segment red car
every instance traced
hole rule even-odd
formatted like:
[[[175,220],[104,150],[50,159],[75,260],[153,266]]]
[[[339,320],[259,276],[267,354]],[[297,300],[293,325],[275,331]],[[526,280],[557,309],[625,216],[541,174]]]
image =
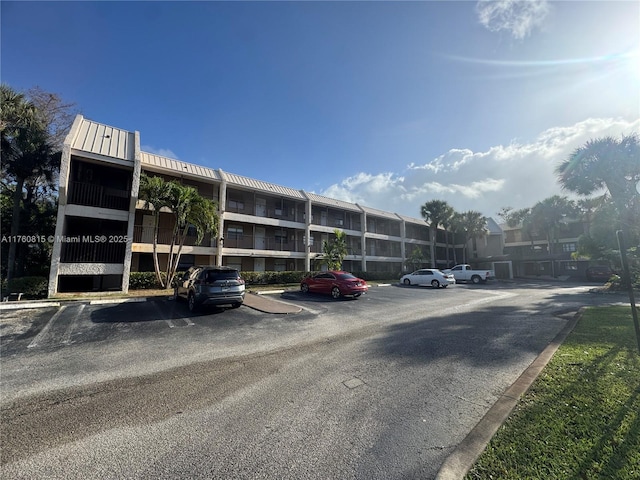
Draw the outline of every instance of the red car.
[[[365,280],[356,277],[349,272],[341,271],[326,271],[304,278],[301,282],[301,291],[305,293],[309,292],[329,294],[336,299],[342,296],[349,296],[358,297],[368,291],[368,286]]]

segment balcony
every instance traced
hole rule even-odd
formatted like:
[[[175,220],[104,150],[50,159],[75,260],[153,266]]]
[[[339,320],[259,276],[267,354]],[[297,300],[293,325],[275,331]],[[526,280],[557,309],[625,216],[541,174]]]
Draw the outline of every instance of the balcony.
[[[61,254],[61,263],[107,263],[120,264],[124,263],[126,243],[98,243],[87,241],[80,241],[83,239],[79,237],[77,242],[74,241],[66,242],[62,245]]]
[[[135,225],[134,228],[133,242],[151,244],[153,243],[154,231],[153,227],[139,225]],[[206,247],[211,246],[215,247],[218,244],[215,238],[212,243],[211,234],[206,234],[200,243],[195,242],[197,239],[195,235],[188,235],[185,237],[184,246],[202,246]],[[170,245],[173,237],[173,228],[159,228],[157,243],[164,245]]]
[[[225,237],[223,246],[226,248],[232,248],[258,250],[263,250],[287,252],[304,252],[304,244],[300,241],[285,241],[283,237],[267,236],[241,235],[230,237]]]
[[[73,181],[69,181],[69,192],[68,203],[73,204],[111,209],[128,211],[130,203],[130,191],[107,187],[92,183]]]
[[[304,210],[299,210],[296,217],[295,207],[291,205],[286,205],[283,207],[271,205],[257,204],[250,201],[227,201],[225,211],[228,212],[254,216],[264,218],[269,218],[294,222],[304,223]]]

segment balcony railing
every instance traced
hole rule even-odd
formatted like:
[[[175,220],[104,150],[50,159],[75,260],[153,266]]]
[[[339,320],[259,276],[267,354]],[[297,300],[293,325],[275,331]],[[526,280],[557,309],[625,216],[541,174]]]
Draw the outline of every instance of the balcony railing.
[[[226,248],[234,248],[258,250],[282,251],[293,252],[304,252],[304,245],[302,241],[291,240],[285,241],[284,237],[244,235],[235,235],[237,236],[225,237],[223,246]]]
[[[292,206],[281,208],[270,205],[257,205],[252,202],[227,202],[225,209],[226,212],[229,212],[266,218],[270,218],[283,220],[304,223],[304,211],[298,211],[298,217],[296,220],[296,212],[291,212]]]
[[[154,236],[154,228],[150,226],[135,225],[134,228],[133,243],[143,243],[152,244]],[[213,239],[213,245],[212,243],[211,234],[206,234],[200,243],[195,242],[197,239],[195,235],[187,235],[183,245],[188,246],[201,246],[208,247],[217,245],[216,239]],[[170,245],[173,237],[173,228],[158,228],[158,237],[157,244]]]
[[[73,204],[121,210],[128,210],[130,202],[130,191],[112,188],[85,182],[70,181],[69,184],[69,198],[68,203]]]
[[[108,263],[123,264],[125,257],[126,243],[98,242],[96,237],[90,237],[96,241],[81,241],[80,237],[77,242],[66,242],[62,245],[61,254],[61,262],[66,263]]]

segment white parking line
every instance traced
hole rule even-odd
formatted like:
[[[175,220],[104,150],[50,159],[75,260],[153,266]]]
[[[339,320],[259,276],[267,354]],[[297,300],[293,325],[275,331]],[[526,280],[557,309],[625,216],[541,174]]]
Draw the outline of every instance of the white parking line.
[[[145,302],[148,300],[145,298],[131,298],[127,299],[103,299],[91,300],[89,304],[93,305],[111,304],[130,303]]]
[[[66,344],[68,345],[72,343],[71,338],[72,332],[77,324],[78,320],[86,305],[85,304],[81,304],[76,314],[72,320],[67,327],[62,340],[62,344]]]
[[[39,345],[46,336],[51,327],[54,323],[60,316],[67,306],[61,306],[58,311],[54,314],[48,322],[40,332],[28,346],[27,348],[33,348]]]
[[[162,319],[168,324],[169,328],[174,328],[179,327],[170,319],[166,318],[165,312],[161,309],[157,302],[151,302],[158,313],[160,318]],[[187,324],[187,326],[193,326],[194,324],[190,319],[186,318],[181,318],[181,320],[184,320]]]

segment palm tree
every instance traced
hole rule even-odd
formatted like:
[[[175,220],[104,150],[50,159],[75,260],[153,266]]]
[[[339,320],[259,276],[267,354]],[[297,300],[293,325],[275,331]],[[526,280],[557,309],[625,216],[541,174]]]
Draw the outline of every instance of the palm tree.
[[[195,188],[172,181],[170,185],[170,192],[167,206],[170,208],[175,219],[172,239],[169,251],[166,274],[166,288],[170,287],[176,272],[184,242],[191,229],[195,230],[197,244],[201,243],[206,233],[217,234],[219,222],[218,209],[217,203],[201,196]],[[177,244],[177,251],[174,255],[174,248]]]
[[[530,216],[530,221],[538,231],[545,234],[547,241],[549,255],[553,255],[557,247],[558,239],[558,232],[561,227],[566,224],[566,218],[576,215],[576,208],[574,203],[566,197],[555,195],[539,202],[531,209]],[[555,267],[553,259],[551,257],[552,276],[555,276]]]
[[[429,225],[430,235],[430,248],[431,264],[432,268],[436,268],[436,257],[435,250],[437,230],[439,226],[443,225],[453,216],[454,212],[453,208],[445,201],[439,200],[433,200],[425,203],[421,208],[421,215]]]
[[[139,198],[144,201],[144,208],[152,211],[154,218],[153,249],[154,267],[158,283],[165,288],[170,288],[178,266],[185,239],[191,231],[195,232],[196,244],[200,244],[206,233],[217,234],[219,219],[217,202],[201,197],[195,188],[183,185],[173,180],[168,182],[160,177],[150,176],[143,174],[141,178]],[[163,207],[169,210],[174,218],[174,223],[164,279],[160,270],[157,249],[160,212]]]
[[[475,241],[476,238],[483,237],[487,232],[487,218],[483,216],[480,212],[474,211],[467,211],[461,214],[460,223],[461,230],[464,240],[463,259],[463,263],[467,263],[467,249],[469,240]]]
[[[628,136],[623,136],[619,139],[608,137],[591,140],[571,153],[569,157],[557,166],[556,171],[560,184],[565,189],[586,196],[603,189],[607,189],[617,209],[622,225],[625,229],[636,228],[640,225],[639,217],[640,201],[635,187],[640,181],[640,134],[634,133]]]
[[[154,221],[153,232],[153,252],[154,268],[156,275],[156,279],[161,286],[165,288],[165,283],[160,271],[157,249],[160,212],[161,208],[169,205],[169,198],[171,190],[171,184],[160,177],[154,176],[149,176],[143,173],[140,180],[139,195],[139,199],[143,201],[145,210],[151,210]]]
[[[59,153],[50,142],[46,126],[42,121],[34,104],[26,99],[24,95],[16,92],[6,85],[0,85],[0,143],[2,151],[2,173],[3,179],[10,179],[11,186],[2,185],[9,188],[13,187],[13,196],[12,217],[10,235],[17,236],[20,232],[22,207],[24,200],[24,186],[38,182],[40,178],[50,183],[59,167],[61,157]],[[11,280],[16,270],[16,264],[17,242],[11,242],[7,257],[7,279]]]
[[[324,261],[327,265],[328,269],[333,270],[341,270],[344,258],[348,253],[346,241],[346,235],[344,231],[335,228],[334,233],[334,239],[330,242],[326,240],[323,244]]]
[[[458,212],[454,212],[454,213],[449,221],[450,228],[452,236],[453,252],[453,263],[456,264],[458,263],[457,256],[457,251],[455,247],[455,242],[456,238],[464,235],[464,215]],[[464,257],[464,250],[463,255]]]

